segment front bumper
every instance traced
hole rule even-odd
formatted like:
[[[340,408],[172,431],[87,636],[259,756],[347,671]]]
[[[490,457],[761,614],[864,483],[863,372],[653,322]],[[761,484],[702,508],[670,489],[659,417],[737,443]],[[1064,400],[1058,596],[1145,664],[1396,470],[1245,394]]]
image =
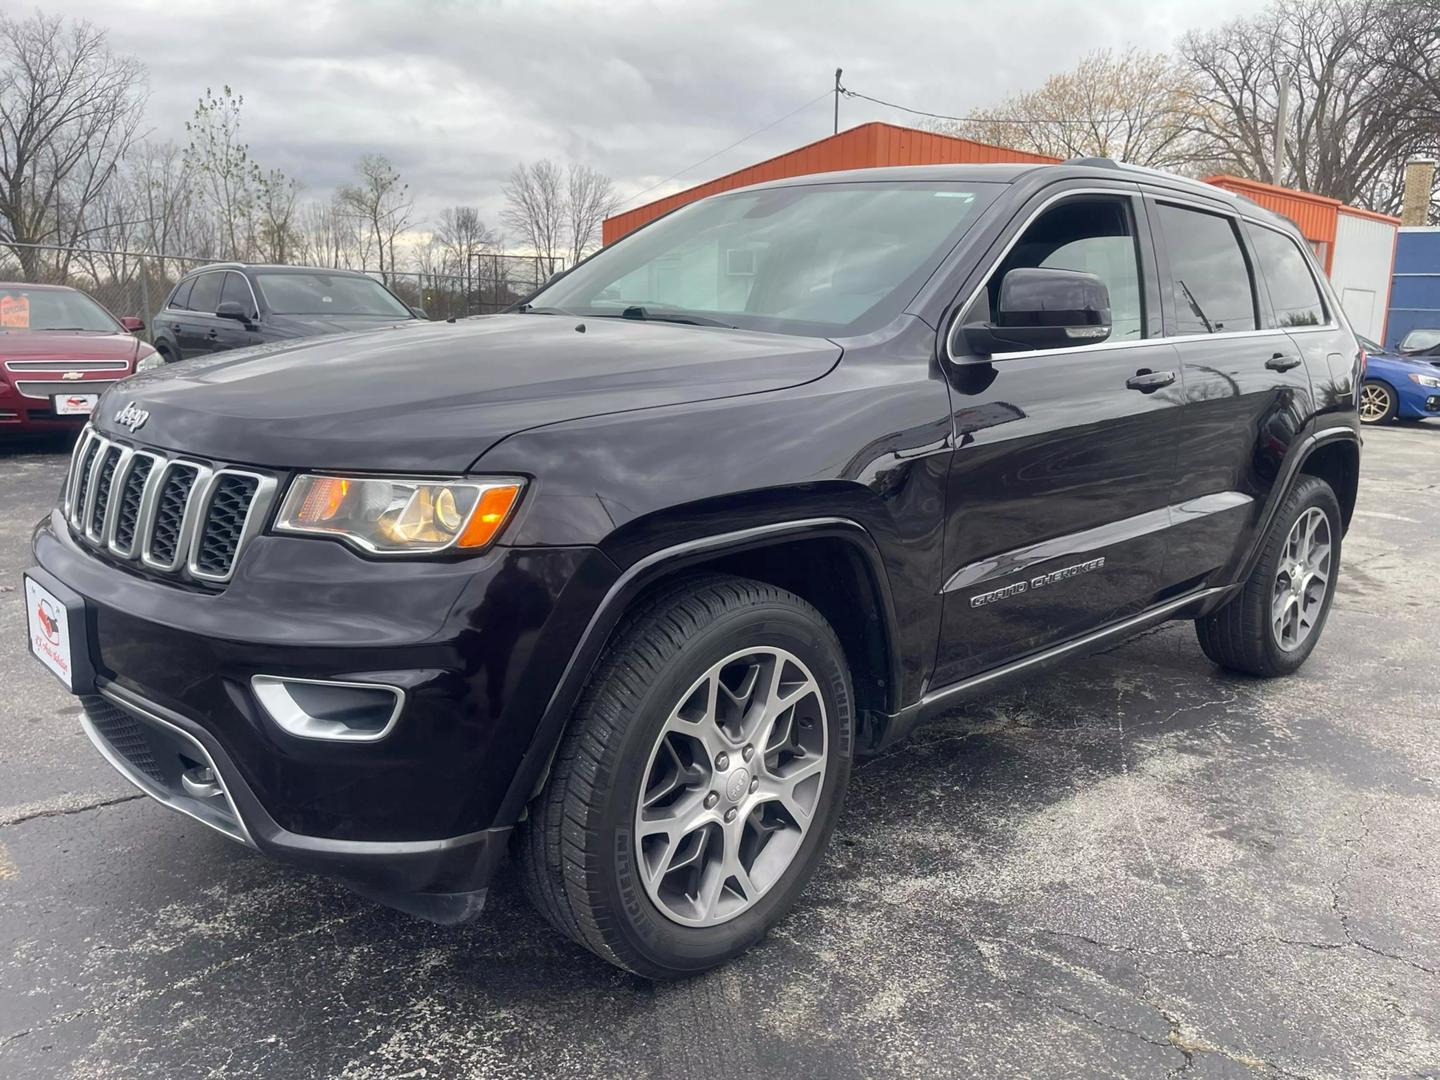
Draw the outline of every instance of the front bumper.
[[[268,856],[337,877],[371,896],[440,922],[459,921],[479,912],[491,874],[504,854],[510,828],[500,827],[434,841],[371,842],[335,840],[297,834],[276,824],[241,777],[226,750],[202,727],[103,680],[97,680],[96,694],[82,696],[84,730],[104,758],[143,793]],[[210,772],[208,790],[189,780],[200,767]]]
[[[32,548],[41,572],[84,600],[85,652],[94,673],[93,685],[75,687],[86,707],[86,731],[111,763],[147,794],[273,857],[341,878],[369,895],[442,921],[473,911],[514,823],[512,788],[561,669],[615,571],[608,559],[591,548],[497,549],[483,557],[445,562],[365,559],[337,542],[256,536],[224,590],[188,586],[115,563],[75,539],[57,512],[36,528]],[[302,679],[368,681],[404,688],[404,707],[392,731],[373,743],[337,742],[294,736],[273,721],[253,693],[251,678],[259,674]],[[185,787],[184,772],[199,765],[212,769],[220,794],[197,797]]]

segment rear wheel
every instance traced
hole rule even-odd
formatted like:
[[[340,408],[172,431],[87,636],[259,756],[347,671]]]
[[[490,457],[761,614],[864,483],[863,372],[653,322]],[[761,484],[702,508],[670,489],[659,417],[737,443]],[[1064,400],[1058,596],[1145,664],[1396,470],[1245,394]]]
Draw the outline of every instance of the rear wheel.
[[[525,887],[538,908],[559,928],[606,960],[647,977],[666,978],[704,971],[746,950],[784,915],[818,865],[844,796],[852,756],[853,710],[848,670],[836,635],[813,607],[785,590],[747,579],[710,577],[667,590],[629,618],[617,634],[579,705],[548,781],[517,836]]]
[[[1319,477],[1303,476],[1277,512],[1257,562],[1241,592],[1220,609],[1196,621],[1197,633],[1202,649],[1211,660],[1227,668],[1258,676],[1284,676],[1300,667],[1318,642],[1334,595],[1340,563],[1341,519],[1339,504],[1330,486]]]
[[[1363,423],[1374,424],[1387,422],[1394,418],[1398,407],[1398,400],[1395,391],[1386,382],[1371,379],[1364,382],[1361,389],[1360,406],[1360,417]]]

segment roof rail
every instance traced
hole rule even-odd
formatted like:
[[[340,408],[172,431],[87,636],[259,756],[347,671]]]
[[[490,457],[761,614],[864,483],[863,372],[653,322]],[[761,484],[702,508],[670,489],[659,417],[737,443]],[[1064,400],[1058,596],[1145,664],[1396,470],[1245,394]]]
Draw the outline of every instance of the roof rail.
[[[1117,169],[1121,169],[1122,165],[1110,158],[1102,156],[1085,156],[1068,159],[1064,164],[1071,165],[1079,165]]]

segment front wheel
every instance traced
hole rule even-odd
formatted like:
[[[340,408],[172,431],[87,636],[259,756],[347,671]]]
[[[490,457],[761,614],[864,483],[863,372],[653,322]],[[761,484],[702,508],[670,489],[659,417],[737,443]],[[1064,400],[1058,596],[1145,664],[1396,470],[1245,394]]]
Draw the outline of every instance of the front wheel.
[[[1359,410],[1361,422],[1368,424],[1378,424],[1388,422],[1395,417],[1398,407],[1398,399],[1394,390],[1386,383],[1379,380],[1372,379],[1365,381],[1362,385]]]
[[[711,968],[751,947],[788,910],[820,862],[845,793],[853,750],[853,704],[845,656],[831,628],[811,605],[787,591],[746,578],[708,577],[665,590],[629,618],[615,636],[582,699],[548,781],[517,836],[524,886],[537,907],[561,930],[608,961],[651,979],[683,976]]]
[[[1239,593],[1218,610],[1195,621],[1201,649],[1214,662],[1232,670],[1267,677],[1289,674],[1301,666],[1318,642],[1336,589],[1341,555],[1341,511],[1334,492],[1323,479],[1303,475],[1277,512],[1254,568]]]

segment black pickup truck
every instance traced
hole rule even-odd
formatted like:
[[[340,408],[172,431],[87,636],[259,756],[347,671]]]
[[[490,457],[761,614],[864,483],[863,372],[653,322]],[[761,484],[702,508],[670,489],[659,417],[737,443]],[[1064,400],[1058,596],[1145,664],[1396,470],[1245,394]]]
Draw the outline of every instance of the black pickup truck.
[[[607,960],[652,978],[702,971],[746,949],[782,918],[822,859],[855,759],[973,696],[1167,619],[1194,619],[1202,650],[1222,667],[1269,677],[1293,672],[1317,645],[1331,603],[1357,487],[1363,355],[1313,257],[1290,223],[1207,185],[1099,159],[1050,166],[916,167],[809,176],[718,195],[678,210],[593,256],[511,313],[264,346],[145,372],[110,389],[76,448],[59,506],[36,528],[26,585],[32,649],[84,701],[86,733],[116,768],[153,797],[271,856],[335,875],[366,894],[442,922],[476,915],[497,862],[513,851],[532,899],[557,927]]]

